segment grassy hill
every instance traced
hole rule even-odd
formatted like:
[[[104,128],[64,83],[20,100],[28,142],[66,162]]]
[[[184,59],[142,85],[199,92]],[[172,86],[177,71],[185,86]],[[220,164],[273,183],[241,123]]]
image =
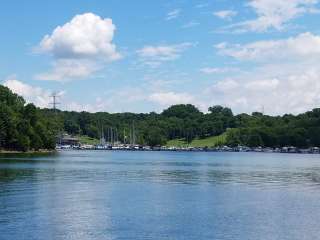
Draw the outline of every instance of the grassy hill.
[[[100,143],[100,140],[93,138],[91,138],[87,136],[81,136],[80,139],[80,143],[82,144],[86,144],[95,145]]]
[[[187,146],[194,147],[207,147],[205,146],[211,147],[225,144],[226,140],[227,133],[226,132],[218,136],[214,136],[202,139],[195,139],[189,144],[182,139],[177,139],[171,140],[167,142],[166,146],[171,147],[189,147]],[[88,137],[89,136],[81,136],[79,141],[83,144],[91,144],[93,145],[98,144],[101,142],[97,139]]]
[[[218,136],[214,136],[202,139],[195,139],[189,144],[182,139],[177,139],[171,140],[167,142],[166,146],[171,147],[188,147],[186,146],[195,147],[207,147],[205,146],[211,147],[225,144],[226,140],[227,133],[226,132]]]

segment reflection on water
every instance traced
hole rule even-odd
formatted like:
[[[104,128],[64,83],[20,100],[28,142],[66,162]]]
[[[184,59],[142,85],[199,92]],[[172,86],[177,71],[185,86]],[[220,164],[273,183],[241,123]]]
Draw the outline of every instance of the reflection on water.
[[[123,157],[114,161],[113,156],[104,156],[104,152],[93,152],[94,155],[71,152],[66,152],[59,155],[40,157],[24,156],[5,158],[0,159],[0,183],[5,182],[22,179],[29,181],[82,181],[88,180],[93,181],[118,182],[141,181],[146,181],[158,183],[193,184],[244,184],[260,186],[269,186],[274,185],[280,187],[286,187],[292,185],[299,185],[305,187],[317,187],[320,182],[320,157],[318,160],[316,155],[291,155],[275,154],[253,155],[247,154],[242,157],[241,152],[233,162],[227,159],[228,153],[225,154],[226,159],[215,159],[214,153],[205,155],[208,159],[188,160],[188,153],[177,159],[163,155],[160,159],[146,159],[146,155],[144,152],[141,159],[126,160],[130,153],[113,153],[116,154],[123,154]],[[286,163],[275,161],[284,157],[290,157],[290,161]],[[264,160],[272,159],[272,163],[264,162]],[[153,158],[152,154],[158,153],[149,153],[151,158]],[[242,158],[247,158],[244,162]],[[293,162],[291,158],[296,158]],[[266,158],[261,160],[259,157]],[[296,160],[297,165],[294,164]]]
[[[160,152],[75,152],[71,151],[53,155],[31,156],[33,155],[1,156],[0,161],[0,239],[271,239],[317,239],[320,222],[320,214],[318,210],[320,206],[320,155],[257,154],[253,153],[182,153]]]

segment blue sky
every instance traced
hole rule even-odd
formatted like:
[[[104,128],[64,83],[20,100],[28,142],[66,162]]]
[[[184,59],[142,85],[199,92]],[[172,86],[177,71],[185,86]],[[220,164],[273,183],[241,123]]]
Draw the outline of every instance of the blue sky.
[[[14,0],[3,2],[0,11],[0,33],[1,37],[0,52],[0,78],[3,83],[14,91],[40,107],[49,107],[51,92],[56,92],[60,95],[61,109],[74,110],[121,112],[127,111],[140,112],[160,111],[173,104],[192,103],[204,111],[210,106],[218,104],[230,107],[237,113],[265,110],[268,114],[298,113],[317,107],[320,102],[320,33],[319,27],[320,5],[318,0],[233,0],[191,1],[181,0],[171,1],[115,1],[74,0],[70,1],[22,1]]]

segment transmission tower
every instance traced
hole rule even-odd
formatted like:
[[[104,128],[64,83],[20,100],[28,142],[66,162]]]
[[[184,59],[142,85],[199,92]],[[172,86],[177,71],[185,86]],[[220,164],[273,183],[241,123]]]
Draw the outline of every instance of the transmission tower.
[[[59,96],[57,96],[59,95],[55,92],[51,95],[52,101],[50,104],[52,105],[54,111],[56,111],[57,107],[57,105],[61,104],[57,101]]]

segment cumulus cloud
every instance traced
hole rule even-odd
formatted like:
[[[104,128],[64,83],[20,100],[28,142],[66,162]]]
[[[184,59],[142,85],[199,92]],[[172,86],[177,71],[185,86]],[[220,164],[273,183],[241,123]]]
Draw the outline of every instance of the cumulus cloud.
[[[217,11],[213,13],[213,15],[219,18],[227,20],[230,20],[237,15],[237,12],[232,10],[224,10],[220,11]]]
[[[53,64],[52,70],[49,72],[39,74],[35,75],[36,79],[52,81],[65,81],[75,79],[79,79],[87,77],[91,75],[102,68],[101,64],[99,64],[93,61],[82,59],[78,60],[70,59],[62,59],[60,60],[56,60]]]
[[[15,79],[8,79],[3,82],[3,85],[8,87],[13,92],[21,96],[25,99],[27,103],[32,103],[38,107],[45,108],[49,108],[53,106],[51,106],[52,98],[52,92],[48,90],[43,89],[43,88],[31,85]],[[109,105],[108,102],[100,98],[96,98],[93,104],[85,103],[81,103],[73,100],[63,99],[63,103],[59,107],[64,110],[75,111],[85,111],[92,112],[103,111],[108,110]],[[55,94],[62,98],[65,94],[64,90]]]
[[[213,86],[214,90],[217,90],[221,92],[226,92],[236,90],[236,88],[240,85],[234,80],[230,79],[226,79],[222,81],[219,81]],[[209,91],[210,93],[210,89],[209,87]]]
[[[274,29],[279,31],[284,29],[287,24],[292,20],[298,17],[307,13],[317,13],[320,11],[316,8],[316,4],[320,1],[316,0],[249,0],[246,6],[250,7],[256,14],[258,16],[254,19],[241,22],[232,25],[226,28],[232,29],[236,31],[249,31],[264,32],[271,29]]]
[[[7,80],[3,82],[3,85],[9,88],[13,92],[21,96],[29,103],[34,103],[36,106],[41,107],[49,107],[49,105],[51,98],[51,93],[39,87],[35,87],[27,84],[15,79],[7,79]]]
[[[39,44],[39,51],[51,54],[57,58],[76,58],[99,57],[109,60],[117,60],[120,56],[116,49],[115,45],[112,42],[116,28],[111,19],[104,19],[92,13],[86,13],[81,15],[77,15],[69,22],[62,26],[58,26],[52,33],[51,35],[46,35]]]
[[[320,84],[319,80],[320,76],[320,72],[309,69],[306,73],[294,74],[271,79],[261,79],[256,75],[249,79],[245,79],[244,76],[234,80],[222,80],[216,83],[205,92],[210,96],[214,96],[214,101],[217,103],[227,105],[237,110],[237,112],[249,112],[261,110],[261,106],[264,106],[268,114],[300,113],[311,109],[317,106],[320,100]]]
[[[167,13],[166,19],[167,21],[175,19],[179,17],[181,13],[181,9],[175,9]]]
[[[86,14],[76,15],[73,19],[62,26],[59,26],[49,35],[44,36],[39,45],[35,51],[39,53],[45,53],[51,55],[54,59],[53,68],[51,72],[39,74],[38,73],[37,78],[48,80],[61,80],[83,78],[88,76],[100,69],[97,66],[99,62],[100,64],[117,60],[121,58],[121,55],[117,52],[116,47],[112,42],[116,28],[111,19],[104,19],[92,13],[84,13]]]
[[[226,43],[220,44],[216,46],[220,54],[229,56],[239,60],[252,60],[267,61],[274,60],[281,61],[286,60],[288,61],[297,59],[312,58],[316,58],[320,59],[320,36],[307,32],[299,35],[295,37],[291,37],[287,39],[275,40],[263,41],[259,41],[247,44],[241,45],[240,44],[230,45]]]
[[[114,113],[126,111],[133,112],[144,112],[157,110],[161,111],[165,108],[174,104],[190,103],[195,104],[199,107],[203,106],[194,96],[188,93],[177,93],[173,91],[165,91],[157,92],[149,86],[135,87],[130,86],[119,89],[111,90],[103,93],[98,97],[87,103],[68,98],[63,91],[57,93],[61,102],[60,109],[70,111],[76,111],[99,112],[105,111]],[[43,89],[43,88],[25,83],[15,79],[7,79],[2,83],[9,88],[15,93],[23,97],[28,103],[32,103],[41,108],[47,108],[51,107],[52,97],[52,91]],[[206,110],[206,106],[202,109]]]
[[[129,86],[127,87],[123,87],[116,89],[106,91],[102,93],[94,99],[89,103],[87,103],[71,100],[67,102],[68,103],[63,105],[64,109],[69,110],[76,111],[99,112],[104,112],[106,111],[112,113],[127,111],[130,112],[137,112],[139,113],[144,111],[146,109],[143,109],[144,105],[147,101],[148,92],[141,86],[137,87]]]
[[[146,46],[141,49],[138,50],[137,53],[143,63],[144,63],[151,66],[157,66],[164,62],[168,61],[172,61],[179,58],[183,52],[189,48],[194,45],[194,44],[186,42],[187,43],[183,43],[174,45],[165,45],[151,46],[153,45]]]
[[[178,93],[170,91],[171,92],[164,92],[152,93],[148,98],[149,100],[158,104],[165,107],[170,106],[176,104],[183,104],[192,103],[194,102],[194,98],[190,94],[184,93]]]
[[[90,104],[81,104],[76,102],[72,102],[68,105],[67,109],[85,110],[91,112],[103,111],[114,112],[121,112],[125,111],[134,112],[138,112],[159,111],[159,112],[168,107],[175,104],[186,104],[190,103],[202,107],[201,103],[192,95],[188,93],[183,92],[167,91],[153,91],[149,86],[139,87],[134,87],[130,86],[125,88],[109,91],[104,94],[109,97],[100,97],[96,98],[94,103]]]
[[[221,44],[217,47],[219,53],[231,57],[241,63],[250,63],[250,70],[241,72],[232,78],[223,79],[216,82],[206,90],[207,97],[218,103],[225,104],[234,108],[239,112],[244,111],[244,112],[257,111],[263,105],[268,113],[272,114],[295,113],[300,113],[311,109],[318,106],[320,99],[320,70],[318,66],[320,59],[320,37],[311,33],[302,33],[295,37],[279,40],[261,41],[244,44],[236,44],[232,45],[225,43]]]

